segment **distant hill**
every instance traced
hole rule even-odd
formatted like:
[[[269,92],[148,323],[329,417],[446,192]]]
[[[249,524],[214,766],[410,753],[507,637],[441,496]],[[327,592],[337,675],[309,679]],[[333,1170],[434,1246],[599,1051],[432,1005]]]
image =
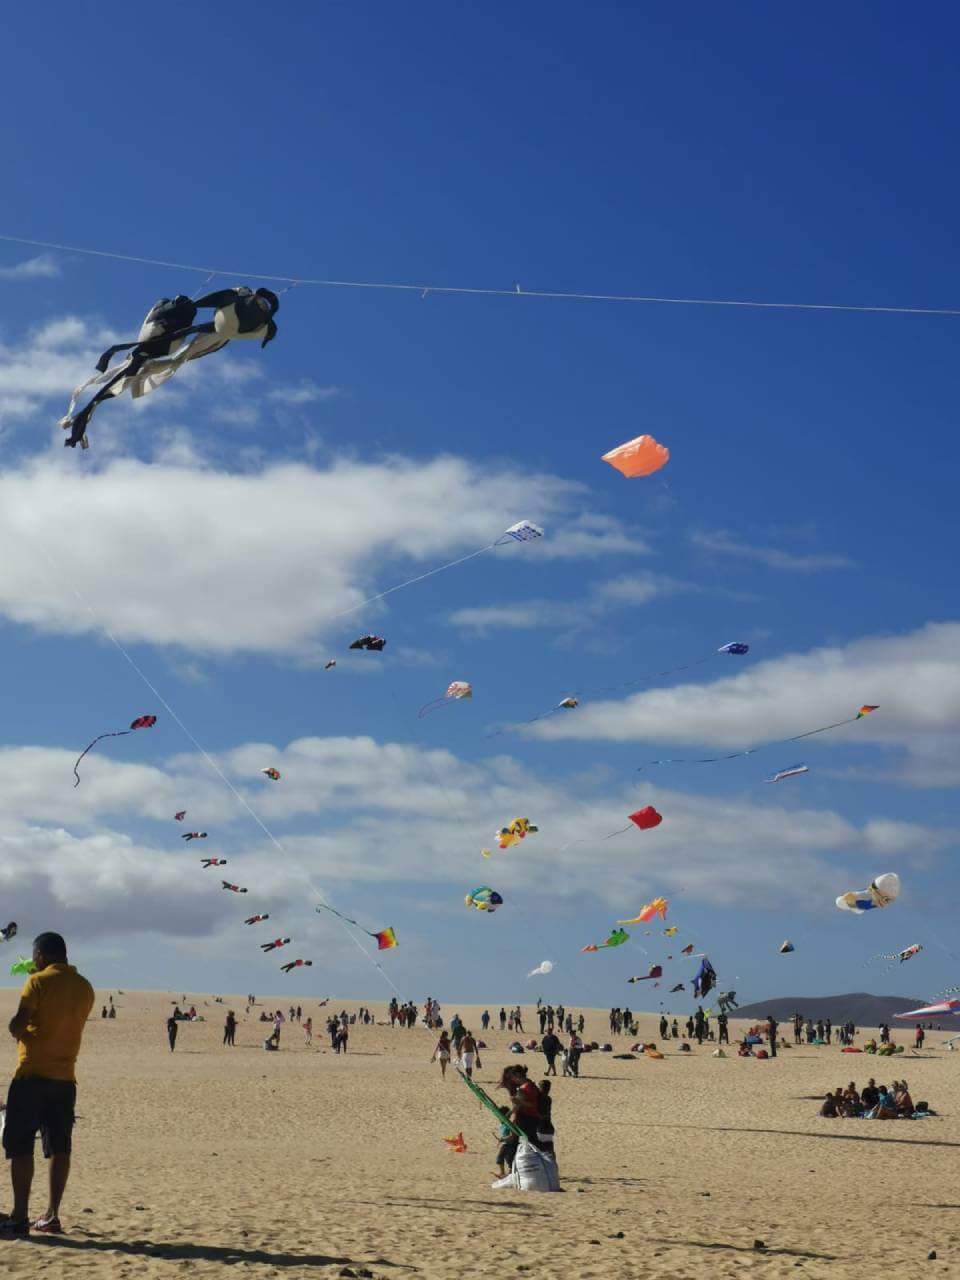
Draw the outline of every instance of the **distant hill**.
[[[790,1021],[794,1012],[800,1012],[805,1018],[831,1020],[834,1025],[852,1020],[857,1027],[877,1027],[882,1023],[892,1024],[894,1014],[907,1011],[929,1003],[927,998],[915,998],[871,995],[867,993],[850,993],[841,995],[810,997],[795,996],[779,997],[742,1006],[732,1012],[734,1017],[761,1020],[771,1014],[781,1023]]]

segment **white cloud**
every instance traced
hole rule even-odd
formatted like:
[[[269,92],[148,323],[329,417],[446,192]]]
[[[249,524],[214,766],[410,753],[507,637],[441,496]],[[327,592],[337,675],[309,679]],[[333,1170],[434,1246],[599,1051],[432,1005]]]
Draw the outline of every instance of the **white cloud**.
[[[227,877],[250,888],[242,906],[303,915],[321,892],[340,902],[366,885],[402,885],[415,897],[426,891],[458,903],[470,874],[492,875],[509,902],[581,903],[586,895],[620,912],[659,892],[720,906],[781,909],[788,883],[792,909],[821,911],[839,893],[884,870],[926,866],[954,837],[954,832],[879,817],[857,824],[828,809],[790,809],[748,798],[696,797],[658,787],[601,789],[583,777],[545,780],[508,755],[470,764],[445,751],[357,738],[304,738],[287,744],[248,743],[216,756],[220,768],[279,837],[285,853],[268,844],[203,761],[189,753],[171,758],[163,768],[130,763],[106,752],[86,758],[81,788],[69,788],[71,752],[34,748],[7,749],[0,764],[0,893],[24,928],[35,931],[68,920],[70,935],[154,930],[174,936],[201,936],[236,925],[236,900],[219,891],[220,873],[198,868],[207,845],[180,845],[173,809],[187,807],[187,821],[212,832],[211,851],[228,858]],[[541,829],[517,850],[483,862],[479,849],[492,843],[493,826],[519,814],[528,815]],[[662,827],[601,839],[626,824],[625,814],[643,803],[654,803],[664,815]],[[155,844],[100,825],[107,814],[116,826],[152,818],[165,825],[167,836]],[[267,761],[283,773],[280,784],[268,783],[258,773]]]
[[[690,535],[690,541],[695,547],[712,555],[728,556],[761,564],[771,569],[792,572],[811,572],[852,567],[854,562],[845,556],[827,553],[797,553],[746,542],[726,531],[720,530],[709,532],[695,532]]]
[[[905,747],[916,752],[918,740],[931,735],[954,734],[960,718],[960,622],[934,623],[901,637],[866,637],[844,646],[826,647],[756,663],[751,659],[717,658],[721,661],[752,664],[739,667],[739,674],[704,684],[690,684],[641,692],[623,700],[586,704],[570,716],[531,726],[527,732],[543,739],[583,739],[692,745],[733,750],[796,734],[852,716],[862,703],[879,704],[880,710],[865,720],[813,740],[822,746],[838,742]]]
[[[343,397],[345,393],[343,389],[337,386],[320,386],[309,379],[305,379],[296,384],[272,389],[268,394],[268,398],[288,406],[300,406],[313,403],[326,402]]]
[[[51,396],[61,396],[64,401],[62,412],[66,409],[66,401],[73,389],[89,376],[100,353],[114,339],[106,332],[95,328],[77,317],[68,316],[47,323],[28,334],[24,340],[11,344],[0,344],[0,421],[25,417]]]
[[[666,576],[638,570],[632,574],[598,582],[584,598],[566,601],[530,598],[513,602],[461,608],[450,613],[447,619],[452,625],[477,632],[508,629],[521,630],[544,628],[576,628],[593,625],[597,617],[617,607],[630,607],[644,605],[661,596],[696,589],[691,585]]]
[[[6,266],[0,267],[0,280],[17,281],[58,277],[60,273],[59,262],[50,254],[45,253],[23,261],[10,267]]]
[[[562,530],[579,491],[563,479],[442,457],[422,463],[392,457],[377,462],[335,461],[323,470],[300,463],[274,466],[247,475],[201,468],[191,439],[174,437],[169,446],[181,465],[115,459],[97,471],[78,467],[75,456],[30,464],[0,473],[0,542],[8,552],[0,561],[0,615],[47,631],[74,634],[106,627],[120,638],[213,653],[249,652],[308,653],[324,632],[351,625],[335,619],[380,589],[488,543],[517,518],[529,517],[547,525],[547,537],[530,544],[508,544],[487,553],[505,564],[519,564],[543,554],[600,555],[620,537],[612,520],[581,522],[573,539],[550,551],[551,521]],[[367,625],[384,606],[370,605],[356,618]],[[90,606],[94,617],[77,607],[74,586]],[[48,551],[56,567],[51,571],[43,552]]]

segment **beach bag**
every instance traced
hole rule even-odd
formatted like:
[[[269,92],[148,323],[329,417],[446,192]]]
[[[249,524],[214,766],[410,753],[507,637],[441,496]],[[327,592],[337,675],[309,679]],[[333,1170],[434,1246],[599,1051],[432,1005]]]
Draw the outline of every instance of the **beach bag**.
[[[560,1191],[559,1173],[556,1158],[539,1150],[526,1140],[520,1139],[512,1170],[507,1176],[492,1183],[492,1189],[510,1189],[522,1191],[545,1192]]]
[[[758,1059],[767,1059],[769,1055],[766,1050],[762,1049],[758,1049],[754,1056]]]
[[[513,1042],[509,1047],[509,1051],[516,1054],[522,1054],[525,1052],[523,1046],[518,1042]]]

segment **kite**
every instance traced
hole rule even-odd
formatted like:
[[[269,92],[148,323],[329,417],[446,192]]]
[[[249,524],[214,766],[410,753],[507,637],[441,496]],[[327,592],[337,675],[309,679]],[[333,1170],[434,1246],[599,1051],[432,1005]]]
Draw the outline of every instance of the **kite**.
[[[648,761],[645,766],[640,766],[639,771],[648,766],[683,763],[688,764],[716,763],[755,754],[771,747],[799,741],[858,721],[878,709],[878,705],[863,704],[854,716],[789,737],[764,743],[757,746],[717,757],[697,758],[667,758]]]
[[[914,1018],[925,1019],[949,1015],[960,1016],[960,1000],[950,999],[910,1011],[893,1014],[896,1019],[910,1019]]]
[[[357,921],[344,915],[327,904],[321,904],[315,907],[316,912],[327,911],[349,924],[353,925],[377,941],[379,950],[393,949],[399,944],[392,926],[380,931],[369,931],[360,926]]]
[[[147,313],[136,342],[115,345],[102,354],[97,363],[97,373],[74,390],[66,414],[58,424],[71,433],[64,445],[87,447],[86,428],[97,406],[106,399],[120,396],[129,388],[132,399],[138,399],[154,390],[177,372],[183,364],[225,347],[231,339],[259,339],[263,348],[277,335],[277,328],[273,316],[279,308],[279,298],[271,290],[263,288],[253,291],[243,286],[213,292],[195,301],[185,295],[160,299]],[[197,326],[194,322],[199,308],[214,308],[214,320]],[[99,388],[84,408],[76,412],[77,403],[85,390],[95,386]],[[112,357],[119,352],[130,352],[114,371],[109,368]]]
[[[901,964],[914,956],[924,949],[922,944],[913,944],[900,952],[882,954],[872,957],[872,960],[886,960],[892,963],[896,962]]]
[[[648,923],[658,915],[664,920],[668,907],[668,900],[660,897],[642,906],[639,912],[634,918],[616,921],[620,925],[629,924]]]
[[[684,983],[679,983],[671,988],[670,994],[676,993],[681,991],[685,991],[685,987]]]
[[[385,638],[374,635],[364,635],[352,642],[349,647],[353,650],[364,650],[376,652],[382,652],[385,646],[386,642]]]
[[[522,1140],[526,1137],[522,1130],[502,1112],[500,1106],[490,1098],[479,1084],[464,1073],[460,1068],[456,1067],[457,1074],[482,1104],[490,1110],[500,1124],[510,1129],[513,1134]]]
[[[718,993],[718,1005],[721,1013],[725,1014],[731,1009],[739,1007],[736,997],[736,991],[729,991],[724,993]]]
[[[506,541],[513,540],[523,542],[530,541],[543,536],[545,530],[529,521],[521,520],[508,528],[492,546],[503,545]]]
[[[331,659],[326,662],[324,666],[324,671],[327,671],[336,667],[337,663],[335,659]]]
[[[779,954],[786,954],[794,952],[795,948],[793,943],[786,939],[781,945],[779,949]]]
[[[73,771],[76,779],[74,786],[79,786],[80,781],[78,766],[87,753],[100,741],[106,738],[120,736],[125,736],[132,732],[141,729],[153,727],[157,719],[156,715],[143,715],[134,719],[127,730],[110,732],[99,735],[92,740],[79,755],[74,765]]]
[[[243,922],[247,925],[252,925],[269,919],[270,917],[268,913],[266,914],[258,914],[248,918]]]
[[[8,925],[0,929],[0,940],[5,941],[9,941],[18,934],[18,927],[16,922],[11,921]]]
[[[288,973],[294,969],[300,967],[312,967],[313,962],[310,960],[306,960],[298,958],[281,966],[281,970],[286,973]]]
[[[422,718],[434,710],[456,701],[471,699],[473,691],[471,683],[460,681],[453,681],[448,686],[444,695],[424,705],[418,713],[418,718]]]
[[[222,883],[222,889],[232,891],[232,892],[244,894],[248,892],[247,888],[238,887],[238,885],[232,884],[224,880]]]
[[[896,900],[900,893],[901,886],[898,875],[894,873],[887,873],[876,878],[866,890],[848,892],[836,898],[837,908],[859,914],[873,909],[887,907]]]
[[[531,823],[528,818],[518,818],[499,830],[497,834],[498,845],[500,849],[508,848],[524,839],[527,834],[533,834],[538,832],[539,828]]]
[[[613,449],[602,455],[602,460],[608,463],[627,478],[646,477],[661,469],[670,458],[670,452],[666,447],[658,443],[652,436],[644,434]]]
[[[581,953],[596,952],[601,949],[614,948],[624,944],[629,939],[630,935],[624,929],[618,928],[612,932],[606,940],[600,944],[589,944],[581,949]]]
[[[288,944],[292,940],[289,938],[279,938],[272,941],[260,945],[262,951],[266,953],[275,949],[279,949]]]
[[[36,972],[36,966],[32,958],[25,957],[21,955],[11,964],[10,971],[11,976],[28,975]]]
[[[479,911],[493,913],[497,907],[503,904],[503,899],[500,894],[488,886],[481,886],[470,891],[465,897],[464,901],[466,906],[475,908]]]
[[[694,979],[694,996],[698,999],[704,998],[716,985],[716,974],[708,958],[704,957]]]
[[[646,975],[638,976],[634,976],[627,979],[627,983],[634,984],[646,980],[662,978],[662,967],[654,964]]]
[[[667,937],[675,937],[679,930],[677,926],[669,926],[662,931],[663,935]]]
[[[175,813],[174,817],[177,822],[182,821],[185,817],[187,812],[186,810],[182,810]]]
[[[442,1140],[448,1145],[450,1152],[460,1154],[466,1153],[468,1149],[462,1131],[452,1137],[446,1137]]]
[[[786,779],[806,773],[810,769],[804,764],[797,764],[778,771],[768,778],[763,780],[768,783],[776,783]]]
[[[280,780],[281,776],[280,772],[275,767],[268,767],[260,770],[260,772],[269,778],[274,781]]]
[[[650,830],[662,823],[664,817],[652,806],[648,805],[632,814],[628,815],[629,822],[642,830]],[[630,831],[632,827],[628,826],[607,834],[598,838],[605,841]],[[576,845],[590,842],[586,837],[571,842],[562,846],[558,852],[562,852]]]
[[[689,956],[692,955],[695,948],[694,944],[689,944],[681,950],[681,954]]]
[[[183,833],[182,838],[187,841],[191,841],[195,839],[203,839],[207,838],[207,833],[198,831],[194,832],[189,832]]]
[[[223,866],[227,865],[227,859],[213,857],[211,858],[205,858],[201,859],[201,863],[203,870],[212,866]]]
[[[544,976],[548,975],[553,971],[554,965],[552,961],[546,960],[527,974],[528,978],[535,976]]]
[[[518,727],[525,727],[550,717],[561,709],[573,709],[579,706],[579,698],[586,695],[606,695],[647,683],[654,679],[662,678],[686,671],[709,662],[718,654],[742,656],[749,652],[749,644],[742,642],[730,642],[707,655],[696,660],[668,669],[655,672],[610,686],[597,687],[578,690],[547,711],[519,723]],[[485,735],[489,738],[499,736],[508,730],[501,728]]]

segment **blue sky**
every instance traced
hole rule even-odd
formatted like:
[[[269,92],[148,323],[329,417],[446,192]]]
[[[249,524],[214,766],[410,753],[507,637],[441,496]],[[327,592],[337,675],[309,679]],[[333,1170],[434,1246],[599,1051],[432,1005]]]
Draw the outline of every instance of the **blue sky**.
[[[315,966],[290,991],[380,997],[391,989],[312,903],[318,891],[373,930],[392,922],[403,944],[383,964],[403,995],[494,1001],[536,997],[523,975],[545,957],[557,963],[543,996],[600,1005],[663,994],[623,983],[669,952],[656,936],[599,957],[578,952],[658,892],[669,896],[673,920],[744,997],[864,988],[926,996],[959,979],[950,946],[958,819],[955,366],[955,318],[466,297],[300,287],[282,296],[278,339],[266,352],[239,346],[196,366],[138,405],[110,403],[94,418],[87,455],[64,451],[55,422],[102,347],[132,335],[155,297],[200,288],[204,275],[0,243],[0,537],[0,658],[8,675],[3,734],[2,911],[29,932],[60,926],[84,968],[102,985],[276,990],[282,981],[194,851],[228,857],[231,875]],[[945,10],[909,18],[895,5],[814,6],[799,17],[751,4],[730,12],[557,4],[464,11],[336,5],[264,9],[244,3],[159,24],[121,5],[61,14],[54,46],[38,10],[12,14],[4,138],[4,234],[231,270],[366,281],[919,307],[956,306],[957,179],[949,163],[957,18]],[[828,737],[715,766],[636,771],[649,758],[728,752],[846,717],[865,701],[882,704],[877,716]],[[332,616],[390,585],[483,545],[524,516],[546,526],[543,543],[502,548],[343,619]],[[110,629],[284,846],[272,846],[107,639]],[[671,464],[651,480],[624,481],[598,455],[644,431],[670,446]],[[902,901],[860,920],[835,911],[833,897],[889,869],[903,876]],[[104,745],[74,793],[69,765],[90,736],[158,710],[155,730]],[[527,730],[487,735],[548,708],[571,690],[639,683]],[[645,686],[644,675],[705,656],[730,639],[749,640],[752,653]],[[495,828],[523,813],[541,826],[520,848],[482,860]],[[418,721],[417,709],[456,679],[473,681],[475,699]],[[462,894],[481,882],[500,889],[508,903],[492,920],[464,912]],[[665,814],[658,831],[599,840],[650,800]],[[864,967],[870,956],[921,941],[926,950],[901,971]],[[185,847],[170,814],[182,806],[211,839]],[[369,629],[388,636],[385,654],[349,655],[349,640]],[[799,758],[812,772],[773,789],[762,778]],[[257,771],[274,762],[285,776],[274,788]]]

